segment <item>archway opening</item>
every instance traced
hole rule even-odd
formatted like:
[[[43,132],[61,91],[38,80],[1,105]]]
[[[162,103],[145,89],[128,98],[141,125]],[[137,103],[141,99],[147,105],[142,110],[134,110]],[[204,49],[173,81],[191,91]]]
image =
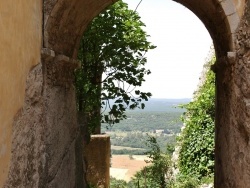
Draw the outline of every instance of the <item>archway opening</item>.
[[[44,31],[44,47],[52,49],[58,54],[64,54],[71,58],[75,58],[77,55],[77,50],[79,46],[81,36],[89,21],[105,7],[112,2],[108,1],[104,2],[96,2],[92,4],[89,2],[77,2],[70,3],[64,0],[63,3],[57,3],[54,9],[44,13],[49,16],[46,17]],[[234,47],[233,42],[233,34],[238,25],[237,18],[235,19],[237,24],[232,24],[229,19],[230,15],[235,15],[236,10],[232,1],[227,1],[232,7],[233,10],[227,10],[225,7],[224,2],[213,0],[215,1],[206,1],[201,4],[199,2],[195,1],[180,0],[179,2],[195,13],[205,25],[214,41],[215,48],[217,59],[218,59],[217,64],[221,64],[225,63],[223,59],[227,58],[227,53],[231,51],[230,55],[234,56],[233,51]],[[223,79],[224,75],[220,65],[215,67],[216,70],[219,75],[217,82],[221,87],[224,84]],[[82,7],[85,12],[84,16],[79,13],[79,11],[71,11],[75,9],[78,10]],[[221,89],[217,96],[221,96],[225,94]],[[216,121],[222,124],[220,117],[216,116]],[[226,100],[230,102],[230,98],[226,98],[223,104],[227,104]],[[57,23],[59,17],[63,18],[61,22]],[[222,111],[228,105],[221,107],[219,106]],[[93,9],[88,9],[85,7],[92,7]],[[50,16],[51,12],[54,17]],[[54,27],[55,25],[59,27]]]
[[[98,37],[104,33],[109,35],[109,31],[108,30],[104,31],[103,28],[105,26],[100,25],[96,25],[94,29],[94,35],[98,35],[96,36]],[[162,65],[158,65],[161,69],[161,70],[163,69],[167,72],[166,68],[167,69],[171,69],[171,68],[168,67],[172,64],[176,63],[179,60],[175,60],[179,58],[177,54],[175,54],[175,59],[169,60],[164,60],[167,61],[163,63],[165,63],[169,65],[169,66],[163,67]],[[186,31],[186,34],[187,35],[181,39],[181,36],[176,37],[172,36],[172,38],[180,39],[180,40],[181,42],[175,46],[173,45],[175,47],[179,47],[179,51],[178,52],[183,51],[188,49],[184,49],[180,47],[182,42],[185,43],[183,40],[185,39],[185,37],[189,36],[191,36],[187,34],[188,31]],[[208,51],[210,44],[208,44],[208,47],[204,54],[201,58],[198,63],[201,64],[201,66],[198,72],[202,71],[201,70],[202,65],[206,55],[208,52]],[[183,55],[184,53],[182,52],[182,54],[185,58],[184,58],[180,61],[184,61],[183,66],[190,64],[188,59],[188,55]],[[115,28],[120,26],[119,23],[114,21],[116,24],[110,28],[108,29],[118,30],[118,28]],[[90,46],[89,48],[87,48],[84,50],[89,52],[87,53],[94,53],[96,52],[92,50]],[[107,42],[106,44],[101,44],[102,48],[97,51],[102,51],[106,47],[108,46]],[[173,82],[177,81],[169,76],[169,79],[166,79],[165,78],[166,82],[174,80]],[[155,85],[161,82],[159,85],[163,85],[161,86],[164,87],[164,82],[159,81],[154,83]],[[175,53],[177,52],[173,51],[169,50],[163,49],[169,53],[167,54]],[[88,29],[86,34],[85,37],[89,37],[89,29]],[[109,16],[108,16],[104,14],[102,17],[104,17],[108,20]],[[178,67],[179,71],[183,68],[179,64]],[[98,33],[98,30],[95,29],[98,28],[103,33]],[[176,10],[173,11],[172,14],[177,14]],[[190,44],[189,46],[186,46],[186,48],[192,48]],[[119,46],[116,50],[118,51],[120,48]],[[188,71],[188,69],[186,66],[185,70]],[[176,29],[171,27],[172,31],[173,30]],[[118,46],[113,46],[113,48],[116,48]],[[161,80],[165,80],[163,76]],[[193,56],[197,55],[194,52]],[[177,69],[174,71],[172,70],[172,72],[174,72],[177,71]],[[92,41],[96,39],[94,38],[92,38]],[[196,79],[198,80],[198,73]],[[194,88],[193,88],[192,92],[196,89]],[[109,21],[106,22],[109,23],[110,23],[110,19]],[[164,20],[168,23],[170,22],[168,21]],[[178,41],[175,41],[175,43],[178,43]],[[119,34],[115,32],[114,34],[118,34],[117,35]],[[170,41],[169,40],[165,40],[168,42]],[[84,44],[87,45],[86,41]],[[194,67],[190,66],[191,67],[194,69],[195,69]],[[97,67],[95,67],[95,69],[96,71]],[[86,57],[85,60],[87,63]],[[177,22],[177,18],[175,21]],[[192,42],[194,41],[190,41],[190,43]],[[93,61],[96,59],[92,59]],[[191,56],[193,55],[188,54]],[[157,66],[157,63],[156,64],[155,66]],[[104,22],[103,19],[102,22]],[[168,34],[166,33],[165,33],[166,35]],[[196,36],[198,34],[197,32]],[[203,38],[199,39],[202,40],[202,39]],[[109,40],[112,41],[112,39]],[[114,41],[113,41],[114,43],[116,42]],[[93,44],[90,45],[93,46]],[[99,60],[101,61],[102,60],[98,59]],[[180,85],[178,84],[177,84],[175,85]],[[186,28],[187,30],[187,25]],[[167,44],[170,45],[169,43]],[[181,18],[183,19],[185,18]],[[185,20],[181,20],[183,21]],[[156,29],[155,27],[154,29]],[[187,41],[186,43],[188,43]],[[191,61],[193,61],[192,59]],[[121,61],[120,63],[122,63]],[[166,76],[165,74],[164,76]],[[184,88],[183,90],[185,90]],[[175,95],[177,95],[176,93]],[[149,121],[148,123],[150,123]],[[213,139],[212,137],[211,139]],[[181,24],[181,21],[180,22]],[[93,35],[93,32],[92,33]],[[170,62],[172,63],[169,63]],[[196,84],[197,86],[197,83]],[[178,96],[177,97],[178,99]],[[214,109],[213,110],[214,112]]]

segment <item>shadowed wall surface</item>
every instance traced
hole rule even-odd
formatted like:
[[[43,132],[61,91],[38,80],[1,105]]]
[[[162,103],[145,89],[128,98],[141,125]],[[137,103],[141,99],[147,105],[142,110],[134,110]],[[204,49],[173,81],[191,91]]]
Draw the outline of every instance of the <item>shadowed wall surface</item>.
[[[110,167],[110,155],[111,157],[110,148],[110,137],[107,135],[92,135],[91,138],[90,143],[86,145],[84,155],[86,162],[86,174],[87,182],[91,185],[93,185],[97,187],[109,188],[109,181],[110,175],[109,171]]]

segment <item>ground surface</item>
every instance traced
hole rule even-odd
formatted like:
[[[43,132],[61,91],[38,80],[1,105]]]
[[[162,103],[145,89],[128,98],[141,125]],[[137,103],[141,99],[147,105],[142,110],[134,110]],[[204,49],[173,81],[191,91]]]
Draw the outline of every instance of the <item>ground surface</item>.
[[[136,155],[132,155],[133,159],[129,159],[131,158],[127,155],[112,155],[111,161],[110,176],[114,177],[117,179],[121,179],[127,181],[127,182],[131,180],[131,178],[135,175],[137,171],[141,170],[144,166],[148,165],[144,160],[148,158],[146,156]]]

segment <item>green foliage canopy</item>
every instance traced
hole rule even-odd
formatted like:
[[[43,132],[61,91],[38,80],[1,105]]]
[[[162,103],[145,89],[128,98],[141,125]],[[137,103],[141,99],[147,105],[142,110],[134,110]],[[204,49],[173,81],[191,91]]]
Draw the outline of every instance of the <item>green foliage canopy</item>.
[[[146,107],[143,101],[148,99],[152,94],[148,92],[142,92],[134,88],[141,85],[145,81],[144,76],[150,74],[150,70],[146,70],[145,65],[147,61],[145,55],[148,50],[156,48],[147,39],[148,36],[142,28],[146,26],[140,19],[139,15],[134,10],[129,10],[127,4],[120,0],[96,17],[88,27],[81,41],[78,57],[81,63],[81,67],[76,73],[76,85],[78,106],[78,110],[84,112],[89,117],[88,122],[90,127],[99,126],[100,121],[113,124],[118,122],[126,117],[124,113],[126,109],[142,108]],[[105,109],[108,108],[109,112],[105,115],[99,115],[101,106]],[[110,99],[115,100],[114,104],[110,105]]]

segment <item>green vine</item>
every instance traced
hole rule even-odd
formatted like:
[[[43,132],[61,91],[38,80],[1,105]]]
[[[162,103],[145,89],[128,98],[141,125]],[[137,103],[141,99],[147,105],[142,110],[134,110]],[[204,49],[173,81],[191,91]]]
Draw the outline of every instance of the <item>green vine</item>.
[[[185,127],[179,138],[181,145],[181,149],[179,155],[179,167],[182,174],[194,176],[198,177],[200,179],[207,176],[211,176],[214,172],[214,148],[215,146],[214,141],[215,123],[214,125],[215,115],[215,76],[213,72],[209,69],[211,65],[215,62],[215,57],[212,57],[210,61],[205,64],[205,68],[206,72],[204,81],[198,89],[195,94],[194,100],[188,104],[183,106],[187,109],[183,122],[185,123]]]

